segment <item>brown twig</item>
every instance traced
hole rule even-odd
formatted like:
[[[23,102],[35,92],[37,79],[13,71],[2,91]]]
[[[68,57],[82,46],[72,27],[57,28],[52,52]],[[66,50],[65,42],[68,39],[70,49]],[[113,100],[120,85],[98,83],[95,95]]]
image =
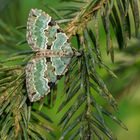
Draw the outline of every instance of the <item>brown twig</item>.
[[[93,7],[89,9],[90,10],[86,12],[87,9],[84,7],[78,14],[68,25],[68,26],[65,31],[66,31],[67,34],[69,38],[70,38],[78,32],[80,32],[80,30],[82,30],[85,25],[89,22],[92,16],[91,15],[96,11],[102,8],[103,5],[107,3],[107,0],[101,0],[100,2],[94,5],[93,6]],[[90,6],[90,3],[86,6],[86,7]]]

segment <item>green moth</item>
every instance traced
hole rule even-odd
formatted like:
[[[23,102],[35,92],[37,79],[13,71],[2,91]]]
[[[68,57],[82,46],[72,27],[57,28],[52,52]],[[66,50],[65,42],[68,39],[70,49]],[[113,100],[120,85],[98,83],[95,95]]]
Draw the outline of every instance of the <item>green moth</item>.
[[[69,64],[71,59],[74,54],[74,51],[73,51],[66,35],[60,28],[56,22],[46,13],[41,10],[35,9],[31,9],[29,13],[29,15],[27,23],[27,41],[29,45],[36,54],[36,56],[29,61],[26,67],[26,85],[29,99],[32,102],[38,101],[50,92],[50,90],[59,78],[66,73],[67,69],[67,67]]]

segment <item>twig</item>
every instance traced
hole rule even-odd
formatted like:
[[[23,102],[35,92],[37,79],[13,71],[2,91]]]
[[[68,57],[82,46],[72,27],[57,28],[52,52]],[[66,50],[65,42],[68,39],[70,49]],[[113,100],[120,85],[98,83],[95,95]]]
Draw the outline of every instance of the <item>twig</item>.
[[[90,15],[92,14],[96,11],[100,9],[103,5],[104,4],[108,3],[107,2],[107,0],[103,0],[101,1],[97,4],[93,3],[93,1],[90,2],[82,9],[80,13],[78,13],[78,15],[69,23],[67,29],[66,27],[66,32],[69,38],[70,38],[74,35],[75,35],[76,32],[80,32],[80,30],[82,30],[85,25],[89,22],[92,16]]]

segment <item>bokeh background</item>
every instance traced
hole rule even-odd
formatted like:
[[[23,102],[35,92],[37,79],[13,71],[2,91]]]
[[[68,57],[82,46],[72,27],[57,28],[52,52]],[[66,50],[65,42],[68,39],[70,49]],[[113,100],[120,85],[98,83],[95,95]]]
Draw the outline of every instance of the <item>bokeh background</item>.
[[[105,35],[101,24],[100,33],[100,44],[104,61],[116,74],[119,77],[116,79],[113,78],[104,71],[100,69],[98,69],[108,87],[111,92],[118,102],[119,110],[116,114],[126,125],[128,127],[128,131],[124,130],[119,126],[113,123],[109,120],[106,120],[111,127],[118,138],[118,140],[140,140],[140,35],[138,35],[138,38],[132,37],[128,42],[128,47],[124,49],[120,50],[116,47],[118,45],[114,39],[113,45],[115,46],[115,61],[116,62],[112,63],[109,56],[107,56],[105,49]],[[42,9],[50,14],[53,18],[57,18],[56,15],[51,12],[50,7],[53,7],[53,9],[60,9],[66,5],[66,2],[63,3],[58,0],[0,0],[0,60],[6,58],[20,50],[31,50],[27,44],[23,44],[18,47],[18,43],[23,41],[20,35],[16,38],[8,38],[8,35],[14,33],[19,26],[26,26],[27,16],[28,18],[28,13],[31,8],[38,8]],[[19,30],[25,35],[26,30]],[[50,113],[54,110],[48,110],[48,114],[52,114]],[[62,87],[61,83],[58,84]],[[59,100],[55,103],[59,102]],[[22,37],[25,38],[25,36]],[[11,31],[12,28],[12,33]],[[56,119],[57,122],[57,118]]]

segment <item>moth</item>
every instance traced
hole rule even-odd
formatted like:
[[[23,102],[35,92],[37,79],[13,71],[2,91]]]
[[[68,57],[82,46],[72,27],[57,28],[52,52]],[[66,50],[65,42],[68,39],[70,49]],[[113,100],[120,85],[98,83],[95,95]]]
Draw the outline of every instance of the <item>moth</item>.
[[[26,67],[26,85],[28,96],[31,102],[34,102],[39,100],[49,93],[51,89],[56,83],[56,82],[61,76],[65,74],[68,69],[68,66],[72,57],[73,57],[74,53],[73,49],[72,49],[67,36],[53,19],[48,14],[41,10],[37,9],[31,9],[29,13],[29,15],[27,23],[27,33],[26,35],[28,44],[36,54],[28,63]]]

